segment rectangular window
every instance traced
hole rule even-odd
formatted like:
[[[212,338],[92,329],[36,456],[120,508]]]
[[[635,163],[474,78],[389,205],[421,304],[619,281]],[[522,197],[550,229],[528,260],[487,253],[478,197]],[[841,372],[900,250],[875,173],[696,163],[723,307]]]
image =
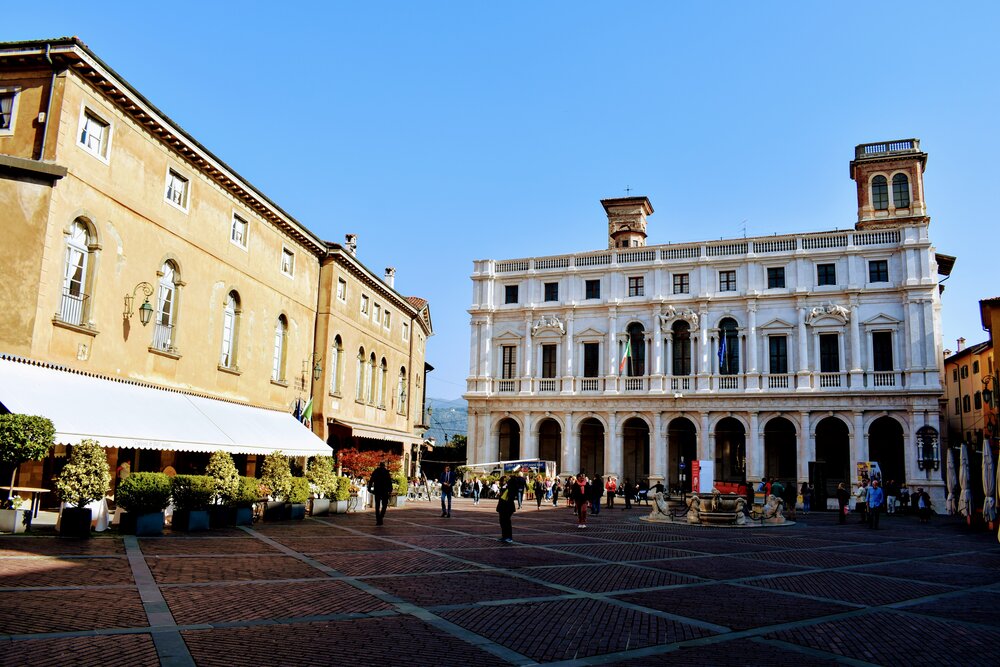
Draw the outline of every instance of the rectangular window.
[[[628,297],[643,296],[644,294],[644,277],[628,277]]]
[[[337,291],[337,299],[342,302],[346,302],[347,294],[347,282],[342,278],[338,278]]]
[[[719,271],[719,291],[736,291],[736,270]]]
[[[370,308],[370,301],[368,295],[362,295],[360,307],[360,311],[363,316],[368,317]]]
[[[402,332],[402,341],[409,341],[409,324],[404,322],[401,326]]]
[[[873,363],[873,370],[877,372],[888,372],[893,370],[892,337],[892,333],[888,331],[874,331],[872,335]]]
[[[967,413],[971,411],[971,402],[970,397],[967,395],[962,397],[963,412]]]
[[[887,260],[874,260],[869,262],[869,283],[878,283],[889,282],[888,271],[888,264]]]
[[[383,314],[383,325],[385,329],[391,329],[391,314],[389,310],[385,310]]]
[[[963,365],[961,368],[961,378],[964,379],[968,378],[969,374],[969,372],[968,365]]]
[[[551,282],[549,283],[544,283],[544,301],[548,302],[551,301],[558,301],[558,282]]]
[[[282,248],[281,267],[281,272],[288,276],[294,276],[294,263],[295,257],[293,252],[286,248]]]
[[[585,280],[585,299],[600,299],[600,279]]]
[[[768,289],[780,289],[785,288],[785,272],[784,267],[769,267],[767,271]]]
[[[514,379],[516,371],[516,346],[502,346],[502,379]]]
[[[374,324],[380,324],[382,315],[382,310],[380,304],[376,303],[374,305],[373,318]]]
[[[584,377],[595,378],[599,376],[599,356],[600,344],[595,342],[584,343],[584,358],[583,363]]]
[[[505,304],[518,304],[518,285],[505,285]]]
[[[557,346],[553,344],[542,345],[542,378],[551,379],[556,377],[557,361]]]
[[[772,374],[788,374],[787,344],[787,337],[783,335],[768,336],[769,350],[769,372]]]
[[[16,109],[16,102],[20,88],[0,87],[0,135],[8,135],[13,134]]]
[[[821,286],[826,285],[836,285],[836,268],[835,264],[819,264],[817,267],[817,284]]]
[[[78,145],[97,157],[106,162],[108,158],[111,131],[110,124],[88,110],[84,110],[82,120]]]
[[[231,241],[236,245],[244,249],[248,248],[247,247],[248,222],[239,216],[235,214],[233,216],[231,232]]]
[[[166,182],[165,197],[167,202],[181,209],[186,211],[188,207],[189,189],[189,180],[177,172],[172,169],[168,169]]]
[[[840,372],[839,347],[839,334],[821,334],[819,338],[820,346],[820,372],[825,373],[831,373]]]
[[[690,291],[690,287],[689,274],[685,273],[673,275],[673,294],[688,294]]]
[[[980,391],[976,391],[974,395],[974,406],[976,410],[982,409],[982,396]]]
[[[957,383],[959,379],[958,376],[958,369],[956,368],[954,369],[953,370],[953,382]]]
[[[974,360],[972,366],[972,371],[974,375],[979,373],[980,369],[980,365],[978,360]]]

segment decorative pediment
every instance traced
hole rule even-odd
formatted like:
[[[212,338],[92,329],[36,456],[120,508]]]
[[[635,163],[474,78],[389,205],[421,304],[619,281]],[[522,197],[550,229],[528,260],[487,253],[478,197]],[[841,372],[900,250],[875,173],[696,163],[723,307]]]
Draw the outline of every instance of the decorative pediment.
[[[565,325],[556,314],[544,315],[533,323],[531,327],[531,332],[532,336],[536,336],[542,333],[550,332],[559,335],[565,335]]]
[[[699,316],[694,310],[687,308],[681,308],[679,309],[672,305],[668,305],[659,316],[659,323],[661,331],[668,331],[675,320],[682,320],[688,322],[692,329],[697,329],[699,325]]]
[[[606,337],[606,332],[597,330],[589,326],[587,329],[580,331],[575,334],[574,338],[580,339],[589,338],[597,338],[602,339]]]
[[[809,309],[806,315],[806,323],[812,325],[816,324],[824,320],[830,320],[835,321],[841,324],[846,324],[850,319],[850,311],[847,307],[830,302],[826,305],[818,306]]]
[[[884,313],[880,313],[862,322],[866,327],[881,326],[887,326],[894,327],[900,325],[902,321]]]
[[[760,330],[779,330],[794,329],[795,325],[785,321],[779,318],[775,318],[757,328]]]
[[[507,330],[500,333],[495,334],[493,337],[494,340],[505,341],[519,341],[524,337],[516,331]]]

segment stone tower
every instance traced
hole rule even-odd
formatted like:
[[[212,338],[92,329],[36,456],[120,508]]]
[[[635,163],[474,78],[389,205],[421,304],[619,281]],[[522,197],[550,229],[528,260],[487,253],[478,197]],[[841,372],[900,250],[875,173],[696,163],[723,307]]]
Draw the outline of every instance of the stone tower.
[[[885,224],[927,222],[922,175],[926,166],[927,154],[920,150],[919,139],[905,139],[885,142],[857,145],[855,151],[855,159],[850,162],[850,176],[857,183],[858,205],[858,215],[856,229],[878,227]]]
[[[609,248],[642,247],[646,245],[646,217],[654,212],[648,197],[633,197],[606,199],[600,200],[608,216]]]

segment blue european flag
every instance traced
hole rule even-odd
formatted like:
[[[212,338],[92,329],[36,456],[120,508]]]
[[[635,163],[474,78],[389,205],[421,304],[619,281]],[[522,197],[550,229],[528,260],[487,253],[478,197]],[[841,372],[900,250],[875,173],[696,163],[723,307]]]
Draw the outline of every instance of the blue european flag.
[[[720,338],[719,348],[718,349],[719,369],[720,373],[724,371],[724,364],[726,359],[727,351],[727,345],[726,336],[724,333]]]

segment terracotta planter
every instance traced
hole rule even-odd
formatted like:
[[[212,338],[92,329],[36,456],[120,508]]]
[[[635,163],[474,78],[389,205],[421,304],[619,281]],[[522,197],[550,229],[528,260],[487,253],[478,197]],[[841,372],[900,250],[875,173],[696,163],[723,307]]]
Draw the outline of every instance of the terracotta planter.
[[[17,534],[25,532],[30,525],[30,510],[14,509],[0,510],[0,532],[5,532]]]
[[[331,507],[331,503],[330,499],[324,498],[313,498],[311,501],[311,507],[310,512],[311,516],[324,516],[329,514]]]
[[[175,530],[189,531],[191,532],[208,530],[210,526],[210,515],[208,510],[176,510],[173,515],[171,527]]]
[[[61,515],[59,533],[61,537],[78,538],[87,538],[91,537],[92,510],[86,507],[81,508],[64,508]]]

